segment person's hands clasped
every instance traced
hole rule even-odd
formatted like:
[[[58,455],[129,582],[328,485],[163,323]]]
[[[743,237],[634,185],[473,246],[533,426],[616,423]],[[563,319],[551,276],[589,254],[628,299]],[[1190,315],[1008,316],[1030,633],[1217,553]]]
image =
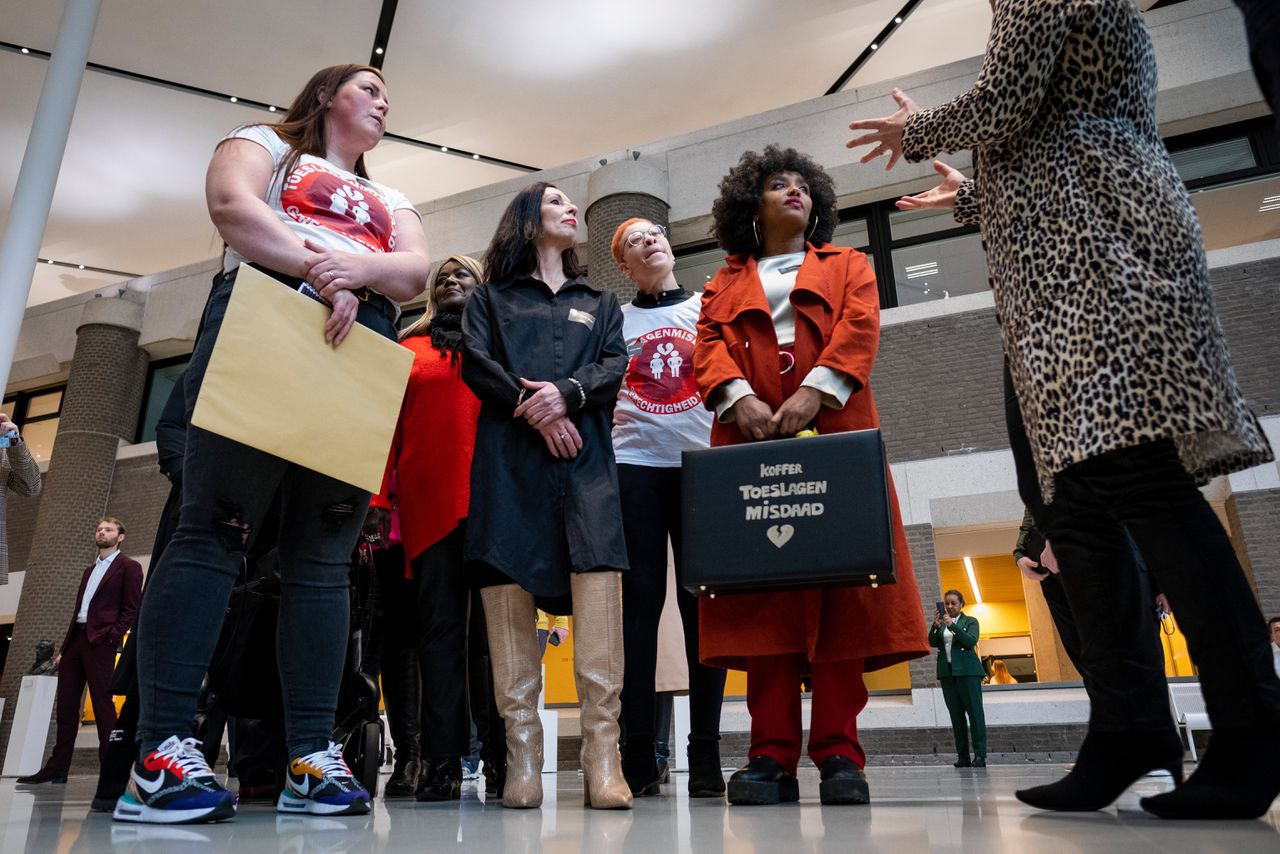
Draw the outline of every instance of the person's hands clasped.
[[[303,244],[313,253],[306,261],[304,279],[325,299],[333,303],[335,294],[344,290],[350,291],[375,286],[372,264],[375,257],[373,253],[352,253],[329,249],[307,238]]]
[[[900,108],[890,116],[875,119],[855,120],[849,124],[849,129],[869,131],[865,135],[852,138],[845,144],[848,149],[867,145],[875,146],[859,160],[864,164],[885,154],[890,155],[885,170],[891,170],[902,156],[902,145],[903,131],[908,117],[920,109],[915,102],[900,89],[894,88],[891,95]]]
[[[537,428],[551,454],[558,459],[574,459],[583,446],[582,439],[575,425],[566,417],[562,416],[547,422],[541,427]]]
[[[821,394],[816,389],[801,385],[782,405],[769,421],[774,434],[780,436],[792,436],[804,429],[814,420],[821,408]]]
[[[934,170],[943,178],[943,182],[927,191],[914,195],[901,197],[895,204],[898,209],[903,211],[926,209],[955,209],[957,191],[967,179],[960,171],[936,159],[933,163]]]
[[[332,312],[325,326],[325,341],[336,348],[345,340],[355,322],[358,311],[360,299],[348,290],[339,290],[330,299],[332,306]]]
[[[774,414],[770,407],[755,395],[748,395],[739,399],[733,406],[734,421],[745,438],[749,440],[760,440],[772,438],[777,434],[772,420]]]
[[[567,405],[561,392],[553,383],[544,381],[534,381],[521,378],[521,383],[530,392],[514,410],[513,417],[523,417],[533,428],[541,430],[545,424],[563,417],[567,414]]]

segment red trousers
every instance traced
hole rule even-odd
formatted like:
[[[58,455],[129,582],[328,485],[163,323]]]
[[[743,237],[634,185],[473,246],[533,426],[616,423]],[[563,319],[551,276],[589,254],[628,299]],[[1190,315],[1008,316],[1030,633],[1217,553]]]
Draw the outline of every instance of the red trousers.
[[[860,768],[865,766],[865,753],[857,738],[857,716],[867,703],[868,692],[863,681],[863,660],[857,659],[809,664],[801,653],[748,658],[747,667],[747,702],[751,720],[750,758],[762,755],[771,757],[793,776],[797,771],[802,745],[802,729],[800,683],[807,670],[812,679],[811,715],[808,754],[817,766],[832,756],[842,756],[855,762]]]
[[[54,748],[45,768],[66,775],[71,767],[76,736],[80,726],[83,695],[87,685],[92,702],[99,739],[100,758],[105,754],[116,719],[115,707],[108,687],[114,667],[116,649],[115,644],[91,645],[84,627],[74,628],[72,637],[62,655],[57,674],[56,739]]]

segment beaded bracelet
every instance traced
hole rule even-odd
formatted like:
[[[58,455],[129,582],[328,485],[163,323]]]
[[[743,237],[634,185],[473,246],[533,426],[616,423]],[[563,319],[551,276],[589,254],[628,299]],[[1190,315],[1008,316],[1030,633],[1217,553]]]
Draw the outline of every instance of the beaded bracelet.
[[[574,384],[578,391],[580,397],[579,404],[580,409],[585,408],[587,400],[585,391],[582,385],[576,378],[570,377],[569,381]]]

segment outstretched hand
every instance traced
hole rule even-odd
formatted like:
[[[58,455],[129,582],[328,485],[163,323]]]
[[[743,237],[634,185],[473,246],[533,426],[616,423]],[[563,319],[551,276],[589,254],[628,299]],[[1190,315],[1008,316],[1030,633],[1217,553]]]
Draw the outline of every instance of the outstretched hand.
[[[851,130],[864,130],[869,132],[862,136],[851,138],[846,144],[846,148],[854,148],[866,145],[873,145],[873,149],[861,158],[860,162],[865,164],[876,158],[885,154],[889,155],[886,171],[891,170],[902,156],[902,145],[903,131],[908,117],[919,110],[918,105],[900,89],[894,88],[891,95],[900,108],[890,116],[876,119],[855,120],[848,125]]]
[[[895,204],[897,208],[904,211],[924,209],[954,209],[957,191],[967,179],[960,171],[936,159],[933,163],[934,170],[943,178],[943,182],[927,191],[914,195],[901,197]]]

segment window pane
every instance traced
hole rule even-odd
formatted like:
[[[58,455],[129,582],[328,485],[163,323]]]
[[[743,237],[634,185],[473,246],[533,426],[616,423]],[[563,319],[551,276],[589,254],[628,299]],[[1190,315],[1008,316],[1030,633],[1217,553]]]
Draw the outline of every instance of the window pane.
[[[701,292],[714,275],[724,266],[725,254],[720,248],[716,247],[708,250],[683,254],[677,257],[674,267],[674,273],[678,283],[687,290],[693,292]]]
[[[868,245],[869,237],[867,223],[864,218],[856,218],[839,224],[833,232],[832,245],[848,247],[857,249]]]
[[[1170,155],[1176,169],[1184,182],[1245,169],[1253,168],[1257,163],[1247,138],[1242,137],[1182,150]]]
[[[63,391],[60,389],[52,392],[35,395],[29,398],[25,418],[32,419],[43,416],[56,414],[60,411],[60,407]]]
[[[146,410],[143,414],[142,428],[139,441],[145,442],[154,441],[156,424],[175,385],[187,367],[187,361],[176,364],[157,368],[150,372],[146,396],[147,404]]]
[[[950,210],[919,210],[917,211],[893,211],[889,216],[891,239],[895,241],[907,238],[917,237],[960,227]]]
[[[988,274],[979,234],[968,234],[961,236],[893,250],[892,262],[899,305],[908,305],[984,291],[988,288]]]
[[[60,418],[53,418],[28,424],[21,432],[23,441],[27,443],[32,456],[38,461],[48,460],[52,451]]]
[[[1280,175],[1267,178],[1243,182],[1196,192],[1190,196],[1202,226],[1206,248],[1212,250],[1272,239],[1280,235]]]

